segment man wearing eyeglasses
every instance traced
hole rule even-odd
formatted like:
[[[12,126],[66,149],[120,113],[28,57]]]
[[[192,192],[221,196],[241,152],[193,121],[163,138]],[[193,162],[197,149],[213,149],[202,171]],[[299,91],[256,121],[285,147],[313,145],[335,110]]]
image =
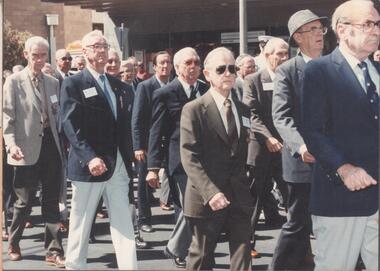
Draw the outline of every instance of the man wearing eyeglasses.
[[[129,91],[123,91],[126,85],[118,79],[104,73],[104,68],[108,59],[109,44],[100,31],[96,30],[85,35],[82,40],[82,50],[87,62],[86,69],[64,80],[61,90],[61,118],[62,126],[70,144],[67,173],[69,178],[72,182],[73,191],[71,205],[70,220],[66,262],[66,268],[76,270],[86,269],[88,242],[92,223],[96,208],[101,197],[103,197],[110,219],[110,230],[119,269],[126,270],[137,270],[137,263],[134,233],[129,207],[128,195],[130,179],[126,170],[131,167],[133,157],[130,116],[132,111],[133,93]]]
[[[180,140],[181,160],[188,177],[188,184],[186,188],[184,206],[184,213],[189,222],[192,235],[192,242],[189,250],[187,270],[212,270],[215,264],[214,253],[220,235],[223,230],[228,232],[231,262],[230,270],[251,270],[250,243],[250,216],[252,212],[252,200],[245,170],[250,124],[248,108],[243,104],[231,93],[236,77],[236,69],[235,62],[232,52],[222,46],[210,52],[207,56],[204,63],[204,74],[211,86],[207,93],[198,99],[185,105],[182,113],[180,127]]]
[[[196,51],[193,48],[187,47],[180,50],[174,55],[173,62],[177,77],[168,84],[153,92],[152,109],[152,116],[149,140],[147,160],[148,172],[146,179],[153,188],[159,187],[159,181],[158,172],[163,164],[163,158],[167,158],[168,162],[168,176],[172,179],[176,186],[181,205],[183,206],[183,199],[187,180],[187,176],[181,163],[179,142],[180,132],[179,127],[182,108],[188,102],[204,94],[208,88],[206,84],[198,79],[201,70],[200,63],[200,59]],[[177,220],[176,224],[165,249],[165,253],[168,257],[172,258],[176,266],[180,268],[185,268],[187,264],[185,260],[191,240],[191,232],[185,220],[181,206],[176,209]],[[164,135],[166,142],[162,148]]]
[[[247,163],[249,170],[249,176],[251,183],[251,192],[255,200],[254,211],[252,218],[252,225],[253,229],[252,238],[253,243],[251,249],[251,255],[255,258],[259,256],[255,248],[255,231],[262,208],[265,215],[265,221],[267,225],[281,225],[284,221],[284,217],[280,216],[277,209],[277,205],[273,203],[271,192],[273,188],[273,183],[272,179],[276,181],[278,187],[285,201],[287,200],[287,188],[282,177],[281,152],[283,147],[281,138],[274,126],[272,116],[272,104],[273,84],[276,68],[288,59],[288,45],[283,39],[272,37],[265,46],[264,53],[266,60],[266,68],[262,69],[257,73],[245,77],[243,88],[243,103],[247,105],[251,111],[252,131],[248,149],[248,154]]]
[[[317,161],[313,175],[310,203],[313,225],[313,230],[316,240],[315,270],[354,270],[360,253],[366,270],[378,270],[378,234],[379,224],[378,203],[379,193],[378,189],[379,171],[379,109],[380,65],[367,58],[378,48],[380,40],[380,17],[372,1],[348,1],[340,5],[335,11],[332,17],[332,27],[340,44],[331,54],[309,63],[306,67],[304,75],[304,85],[302,91],[302,128],[305,141]]]
[[[290,270],[306,268],[305,265],[313,265],[310,242],[311,224],[311,218],[308,208],[312,165],[316,160],[308,150],[300,132],[301,116],[300,108],[301,104],[300,93],[303,82],[303,74],[306,63],[312,59],[320,57],[323,49],[324,41],[323,37],[327,30],[323,24],[327,18],[318,16],[309,10],[300,10],[292,15],[287,23],[290,35],[289,45],[299,47],[299,54],[277,67],[274,83],[272,107],[272,114],[274,125],[283,140],[282,159],[283,178],[288,188],[288,220],[283,226],[275,249],[270,270]]]
[[[55,77],[59,80],[60,86],[62,85],[62,82],[64,78],[69,76],[69,72],[71,68],[72,57],[71,56],[69,52],[64,49],[59,49],[58,51],[57,49],[55,56],[57,68],[56,68],[54,76]]]

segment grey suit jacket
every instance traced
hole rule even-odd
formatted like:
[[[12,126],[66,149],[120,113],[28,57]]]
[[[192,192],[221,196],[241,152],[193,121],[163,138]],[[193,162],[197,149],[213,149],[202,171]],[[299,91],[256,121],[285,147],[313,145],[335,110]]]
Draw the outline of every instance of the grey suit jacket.
[[[300,133],[301,117],[301,92],[303,81],[303,74],[305,66],[305,62],[302,56],[299,55],[287,61],[278,67],[276,71],[276,76],[274,82],[274,86],[272,106],[272,113],[274,124],[284,142],[284,147],[282,151],[283,177],[285,181],[299,183],[309,183],[311,180],[311,165],[304,163],[303,162],[298,151],[304,143],[304,141]]]
[[[252,200],[249,189],[245,168],[247,149],[247,141],[249,129],[243,126],[242,117],[249,118],[249,111],[246,106],[233,97],[234,102],[238,111],[240,123],[240,134],[237,149],[233,150],[228,142],[227,134],[215,102],[211,94],[207,91],[206,94],[185,105],[182,112],[180,126],[180,147],[181,159],[184,169],[188,176],[184,202],[184,215],[191,217],[209,217],[215,215],[208,204],[209,200],[218,192],[223,192],[233,205],[246,212],[250,215]]]
[[[247,165],[256,165],[256,157],[260,154],[266,153],[267,150],[265,142],[269,137],[274,137],[280,141],[283,141],[274,126],[272,116],[272,106],[273,84],[272,80],[267,69],[265,68],[254,74],[249,75],[245,78],[243,86],[243,103],[247,105],[251,111],[251,140],[248,147],[248,152]]]
[[[29,68],[26,68],[20,72],[12,75],[8,77],[4,85],[3,110],[3,135],[7,152],[12,146],[16,145],[20,147],[24,155],[24,159],[17,161],[8,156],[8,164],[13,165],[32,165],[36,163],[39,157],[41,147],[43,132],[43,119],[37,96],[34,92],[34,88],[29,73]],[[46,96],[50,128],[54,137],[57,148],[62,158],[57,128],[57,116],[59,109],[58,103],[59,93],[59,84],[58,80],[47,74],[43,74],[43,81],[44,85],[43,89],[45,93],[41,90],[41,94]]]

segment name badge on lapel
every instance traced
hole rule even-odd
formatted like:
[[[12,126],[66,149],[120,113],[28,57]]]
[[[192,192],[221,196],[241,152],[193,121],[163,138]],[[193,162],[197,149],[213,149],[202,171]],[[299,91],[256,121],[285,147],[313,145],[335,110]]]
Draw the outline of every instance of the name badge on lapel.
[[[88,98],[98,95],[95,87],[90,87],[92,88],[85,89],[84,88],[83,93],[86,99],[87,98]]]
[[[242,122],[243,126],[250,129],[251,127],[251,123],[249,118],[247,117],[242,116]]]
[[[263,90],[266,91],[273,91],[274,87],[274,83],[272,82],[268,83],[263,83]]]
[[[57,95],[53,94],[55,95],[50,96],[50,100],[52,104],[59,102],[58,101]]]

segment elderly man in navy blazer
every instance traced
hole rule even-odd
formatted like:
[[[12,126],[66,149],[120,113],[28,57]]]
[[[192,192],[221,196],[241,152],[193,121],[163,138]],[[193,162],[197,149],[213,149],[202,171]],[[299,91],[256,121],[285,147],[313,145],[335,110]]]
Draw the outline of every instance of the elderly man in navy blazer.
[[[336,9],[332,18],[332,26],[340,44],[331,54],[311,62],[306,66],[302,96],[303,135],[307,145],[317,161],[313,173],[310,203],[313,225],[313,230],[316,240],[315,270],[355,270],[355,265],[360,254],[367,270],[378,270],[378,219],[379,139],[379,101],[380,69],[378,63],[373,62],[367,57],[378,48],[380,39],[380,16],[371,1],[347,1]]]
[[[129,207],[128,192],[130,180],[126,170],[131,167],[132,153],[131,120],[130,116],[133,102],[133,92],[123,91],[126,85],[118,79],[104,73],[104,67],[107,62],[109,45],[100,31],[92,31],[84,36],[82,41],[83,53],[87,62],[87,68],[75,75],[64,80],[61,90],[61,116],[62,126],[70,144],[68,159],[68,177],[72,182],[73,192],[72,196],[66,265],[66,269],[86,269],[86,264],[88,243],[92,222],[99,199],[103,197],[109,213],[111,235],[116,254],[117,263],[119,268],[124,270],[137,268],[137,262],[133,227]]]
[[[299,54],[281,65],[277,68],[274,83],[272,114],[275,127],[283,140],[282,160],[283,170],[283,177],[288,187],[288,220],[283,226],[272,260],[271,269],[276,270],[298,269],[303,268],[305,263],[312,264],[312,260],[310,240],[311,226],[311,218],[308,208],[312,165],[316,160],[309,151],[300,132],[301,126],[301,99],[300,94],[303,81],[303,73],[306,63],[312,59],[320,57],[324,43],[323,36],[328,30],[323,24],[327,17],[319,17],[309,10],[300,10],[292,15],[288,22],[288,26],[290,34],[290,45],[299,47]]]

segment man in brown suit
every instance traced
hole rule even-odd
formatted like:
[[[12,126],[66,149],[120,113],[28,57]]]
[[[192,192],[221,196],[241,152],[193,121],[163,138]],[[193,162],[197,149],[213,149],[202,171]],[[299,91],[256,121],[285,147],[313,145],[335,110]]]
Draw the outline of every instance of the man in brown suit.
[[[214,252],[220,234],[225,228],[229,235],[229,239],[231,259],[231,270],[247,270],[251,268],[250,247],[250,236],[251,232],[250,219],[252,202],[245,170],[245,165],[247,154],[247,147],[248,129],[250,128],[249,111],[245,105],[238,101],[236,97],[230,94],[236,78],[236,68],[232,52],[223,47],[215,49],[209,53],[205,60],[204,76],[211,84],[210,90],[203,96],[185,105],[182,112],[180,130],[181,161],[188,177],[184,203],[184,213],[188,220],[192,233],[192,242],[189,250],[187,270],[209,270],[213,268],[214,262]]]

